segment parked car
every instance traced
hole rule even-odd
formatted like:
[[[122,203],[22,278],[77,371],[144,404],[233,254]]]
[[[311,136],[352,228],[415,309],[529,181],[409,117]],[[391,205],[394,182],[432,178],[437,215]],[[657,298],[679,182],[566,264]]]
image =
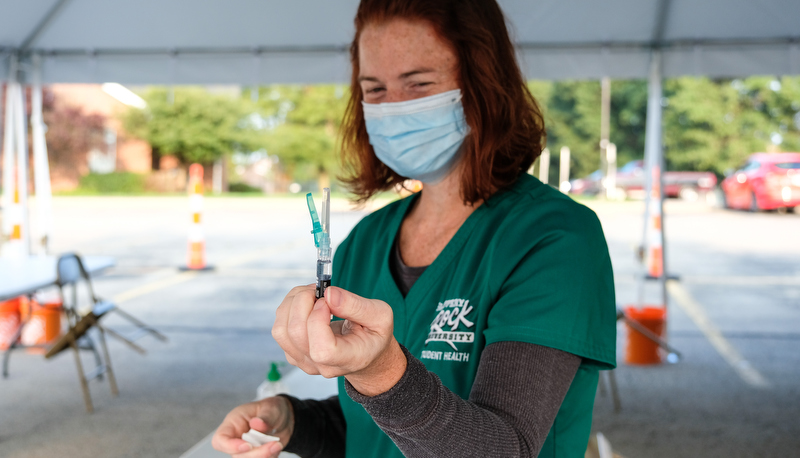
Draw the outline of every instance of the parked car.
[[[735,209],[744,209],[754,211],[787,208],[794,208],[800,205],[800,153],[757,153],[750,156],[744,166],[738,170],[729,174],[722,182],[721,187],[723,192],[725,207]]]
[[[679,197],[686,200],[697,200],[700,195],[705,194],[713,190],[717,183],[717,177],[712,172],[680,172],[666,171],[663,176],[664,184],[664,192],[667,197]],[[628,163],[618,169],[616,177],[616,186],[627,195],[637,192],[643,193],[645,182],[644,161],[636,160]],[[602,188],[602,173],[598,170],[584,178],[571,181],[571,192],[575,194],[598,194]]]
[[[570,182],[570,193],[574,194],[595,195],[599,193],[601,189],[602,171],[597,170],[586,177],[572,180]]]

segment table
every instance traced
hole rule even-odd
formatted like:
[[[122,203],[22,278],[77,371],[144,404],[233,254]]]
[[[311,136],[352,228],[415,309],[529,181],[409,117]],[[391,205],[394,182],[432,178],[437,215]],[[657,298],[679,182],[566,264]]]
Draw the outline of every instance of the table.
[[[56,269],[57,257],[51,256],[32,256],[27,258],[0,258],[0,302],[27,294],[31,294],[42,288],[55,285],[57,278]],[[91,275],[111,267],[116,263],[114,257],[104,256],[85,256],[81,258],[86,271]]]

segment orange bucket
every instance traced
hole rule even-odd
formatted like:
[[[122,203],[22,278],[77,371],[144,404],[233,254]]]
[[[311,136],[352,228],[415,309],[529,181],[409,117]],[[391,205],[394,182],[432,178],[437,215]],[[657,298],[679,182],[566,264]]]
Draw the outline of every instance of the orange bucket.
[[[658,344],[654,342],[638,331],[627,324],[627,344],[625,354],[625,363],[636,365],[661,364],[662,360]],[[646,306],[642,308],[629,307],[625,310],[627,318],[637,322],[659,337],[663,337],[666,319],[666,308],[655,306]]]
[[[15,298],[4,302],[0,302],[0,350],[5,350],[12,344],[11,340],[17,331],[21,323],[20,308],[20,298]]]
[[[15,299],[18,300],[21,323],[27,321],[31,314],[32,306],[32,302],[28,296],[21,296]]]
[[[27,352],[41,354],[47,352],[44,347],[52,343],[61,335],[61,316],[62,306],[61,302],[53,303],[39,304],[35,302],[31,302],[31,313],[30,318],[23,329],[20,339],[22,344],[28,346],[39,345],[44,346],[41,348],[30,348]]]

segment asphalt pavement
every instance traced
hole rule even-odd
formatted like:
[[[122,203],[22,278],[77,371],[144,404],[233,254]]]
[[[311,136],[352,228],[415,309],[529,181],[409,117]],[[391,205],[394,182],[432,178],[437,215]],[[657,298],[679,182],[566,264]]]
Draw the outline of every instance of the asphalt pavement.
[[[284,361],[283,353],[269,335],[276,307],[291,286],[313,282],[315,256],[308,215],[303,198],[210,197],[205,200],[204,222],[208,260],[216,270],[199,273],[180,273],[176,267],[185,263],[189,214],[186,197],[56,197],[54,203],[56,229],[52,251],[115,256],[118,265],[95,280],[96,291],[169,336],[167,344],[146,337],[139,342],[149,351],[144,357],[111,340],[109,344],[121,396],[113,398],[106,382],[93,381],[90,386],[96,412],[85,413],[73,358],[67,352],[48,362],[38,355],[15,352],[11,359],[10,378],[0,381],[0,458],[76,457],[177,457],[205,437],[234,405],[251,400],[271,361]],[[670,273],[680,276],[668,306],[668,338],[684,357],[679,363],[637,368],[623,363],[626,330],[619,326],[619,367],[615,372],[622,409],[616,413],[608,389],[596,397],[594,426],[623,457],[800,457],[800,258],[800,214],[752,213],[721,210],[706,205],[669,200],[665,209],[666,256]],[[614,266],[619,304],[638,303],[638,265],[633,253],[642,236],[642,202],[586,202],[602,220]],[[330,223],[335,246],[370,209],[353,210],[343,201],[335,201]],[[658,303],[660,295],[657,283],[645,286],[645,302]]]

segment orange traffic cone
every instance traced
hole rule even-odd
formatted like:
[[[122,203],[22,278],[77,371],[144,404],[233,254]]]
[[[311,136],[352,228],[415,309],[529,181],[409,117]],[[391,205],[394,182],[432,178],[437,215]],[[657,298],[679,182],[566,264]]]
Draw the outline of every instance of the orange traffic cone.
[[[652,193],[648,198],[650,201],[650,206],[649,237],[646,257],[645,261],[649,277],[656,278],[660,278],[664,273],[663,246],[662,220],[660,200],[661,200],[661,189],[659,177],[660,171],[660,167],[653,167]]]
[[[7,247],[3,251],[14,257],[21,257],[25,256],[25,250],[22,227],[24,210],[20,200],[19,179],[15,180],[12,201],[7,211],[9,220],[11,225],[11,229],[7,243]]]
[[[187,265],[180,268],[180,270],[209,270],[214,268],[206,264],[205,247],[204,235],[202,229],[203,191],[203,175],[204,173],[202,165],[195,163],[190,166],[189,173],[190,177],[189,182],[189,204],[191,215],[191,223],[188,236],[188,246]]]

